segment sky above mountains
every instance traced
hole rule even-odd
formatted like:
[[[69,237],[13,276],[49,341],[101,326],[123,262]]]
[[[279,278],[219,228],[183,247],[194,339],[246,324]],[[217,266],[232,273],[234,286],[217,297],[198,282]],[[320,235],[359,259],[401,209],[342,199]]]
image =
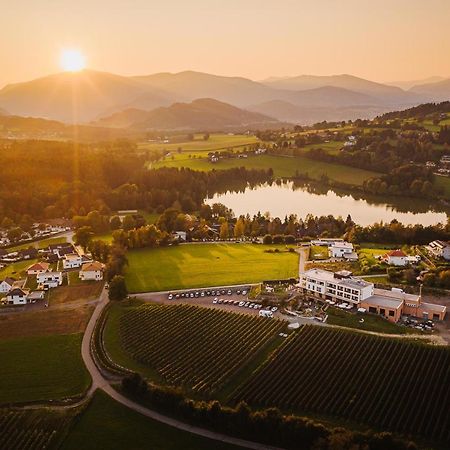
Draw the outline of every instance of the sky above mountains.
[[[227,0],[165,0],[69,0],[16,0],[3,9],[0,15],[0,87],[8,83],[27,80],[59,71],[59,54],[66,48],[78,48],[85,56],[89,67],[125,75],[153,73],[163,71],[197,70],[225,75],[237,75],[259,80],[274,75],[286,76],[307,73],[323,75],[347,73],[378,81],[421,79],[433,75],[450,76],[450,32],[448,27],[450,4],[449,0],[342,0]]]

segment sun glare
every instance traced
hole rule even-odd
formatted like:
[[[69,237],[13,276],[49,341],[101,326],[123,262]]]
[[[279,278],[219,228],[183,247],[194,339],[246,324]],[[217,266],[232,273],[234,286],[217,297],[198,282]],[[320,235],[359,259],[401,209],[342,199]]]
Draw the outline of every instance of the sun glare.
[[[82,70],[86,67],[86,63],[84,55],[80,51],[71,49],[67,49],[62,51],[60,61],[61,68],[65,71],[74,72]]]

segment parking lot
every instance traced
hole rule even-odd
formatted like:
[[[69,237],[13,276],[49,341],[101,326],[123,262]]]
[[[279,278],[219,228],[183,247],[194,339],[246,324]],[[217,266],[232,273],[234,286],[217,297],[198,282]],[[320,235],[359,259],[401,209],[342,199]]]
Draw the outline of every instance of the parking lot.
[[[278,307],[274,306],[264,308],[261,303],[255,302],[248,298],[250,286],[244,286],[240,287],[228,287],[201,289],[196,289],[170,292],[137,294],[134,296],[142,300],[165,304],[181,304],[179,303],[189,304],[212,308],[222,309],[236,312],[256,315],[260,315],[260,311],[270,311],[274,317],[279,315]]]

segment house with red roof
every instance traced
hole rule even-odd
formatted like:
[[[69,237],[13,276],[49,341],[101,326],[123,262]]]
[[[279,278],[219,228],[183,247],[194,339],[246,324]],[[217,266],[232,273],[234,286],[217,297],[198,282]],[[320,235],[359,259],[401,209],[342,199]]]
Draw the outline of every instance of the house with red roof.
[[[385,254],[383,258],[387,264],[395,266],[405,266],[408,264],[408,260],[407,256],[402,250],[398,249],[399,250],[394,250],[389,252]]]

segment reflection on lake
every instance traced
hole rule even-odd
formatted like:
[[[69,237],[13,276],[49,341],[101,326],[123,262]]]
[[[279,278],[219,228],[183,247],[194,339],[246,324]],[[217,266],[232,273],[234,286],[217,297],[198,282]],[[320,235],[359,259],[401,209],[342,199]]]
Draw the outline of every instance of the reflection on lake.
[[[290,214],[295,214],[300,218],[304,218],[308,213],[316,216],[329,215],[346,217],[349,213],[355,222],[361,225],[368,225],[378,222],[389,222],[394,219],[405,224],[421,224],[425,226],[447,222],[447,215],[443,207],[432,207],[425,201],[418,199],[395,199],[396,205],[389,199],[358,198],[348,193],[337,193],[327,188],[319,190],[313,187],[294,187],[293,181],[279,184],[267,184],[254,187],[247,187],[237,192],[229,192],[216,194],[211,198],[206,200],[206,204],[222,203],[233,210],[236,215],[247,214],[251,215],[268,212],[274,217],[283,217]]]

